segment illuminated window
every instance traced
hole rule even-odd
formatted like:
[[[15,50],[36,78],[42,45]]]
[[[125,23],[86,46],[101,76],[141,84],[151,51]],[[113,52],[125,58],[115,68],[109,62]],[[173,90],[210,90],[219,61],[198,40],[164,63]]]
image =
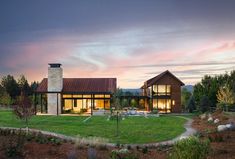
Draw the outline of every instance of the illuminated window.
[[[83,98],[91,98],[91,95],[83,95]]]
[[[91,109],[91,102],[92,104],[91,99],[83,99],[83,108],[89,109],[90,107]]]
[[[165,93],[166,91],[166,85],[158,85],[158,93]]]
[[[80,94],[75,94],[77,95],[73,95],[73,98],[82,98],[82,95]]]
[[[96,99],[95,101],[94,99],[94,108],[97,109],[104,109],[104,100],[100,99]]]
[[[70,94],[65,94],[64,93],[63,98],[72,98],[72,95]]]
[[[80,110],[81,110],[83,106],[83,102],[82,99],[78,99],[76,100],[75,98],[74,103],[73,111],[74,110],[76,112],[80,112]],[[75,108],[75,106],[76,106],[76,107]]]
[[[157,108],[160,113],[169,113],[171,110],[171,100],[169,99],[153,99],[153,108]]]
[[[111,97],[110,94],[105,94],[105,98],[110,98]]]
[[[104,95],[102,94],[97,94],[96,93],[95,98],[104,98]]]
[[[110,99],[105,99],[105,109],[110,109]]]
[[[153,85],[153,92],[156,93],[157,93],[157,85]]]
[[[171,93],[171,85],[153,85],[153,95],[159,95],[157,96],[166,95],[170,95]]]
[[[64,110],[68,110],[72,109],[73,105],[73,100],[71,99],[65,99],[64,102]]]
[[[157,99],[153,99],[153,108],[158,108],[157,103]]]
[[[167,85],[166,89],[167,95],[170,95],[171,91],[171,85]]]

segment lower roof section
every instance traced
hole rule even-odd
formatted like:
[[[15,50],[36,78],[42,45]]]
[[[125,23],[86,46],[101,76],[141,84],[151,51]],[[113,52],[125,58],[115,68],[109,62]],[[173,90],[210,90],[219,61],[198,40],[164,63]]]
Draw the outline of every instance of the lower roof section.
[[[116,78],[63,78],[63,86],[62,93],[85,93],[83,94],[92,93],[110,93],[115,91],[117,86],[116,85]],[[46,78],[44,78],[39,85],[36,91],[38,93],[44,93],[48,92],[48,79]]]

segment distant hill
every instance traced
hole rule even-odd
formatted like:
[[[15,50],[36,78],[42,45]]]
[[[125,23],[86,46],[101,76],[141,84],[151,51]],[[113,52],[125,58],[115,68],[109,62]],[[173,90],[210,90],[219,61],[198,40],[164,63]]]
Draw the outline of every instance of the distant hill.
[[[192,85],[186,85],[182,87],[182,89],[185,88],[190,92],[192,93],[194,88],[194,86]]]
[[[122,89],[123,93],[130,93],[134,95],[141,95],[142,93],[142,89],[137,89],[139,88],[135,89]]]

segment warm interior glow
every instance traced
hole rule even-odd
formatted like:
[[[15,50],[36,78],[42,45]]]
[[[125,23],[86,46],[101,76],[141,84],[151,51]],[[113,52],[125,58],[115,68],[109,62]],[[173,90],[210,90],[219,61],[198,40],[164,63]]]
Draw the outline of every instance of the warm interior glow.
[[[75,94],[77,95],[73,95],[73,98],[82,98],[82,95],[80,94]]]
[[[169,99],[153,99],[153,108],[157,108],[158,109],[160,113],[165,113],[168,112],[166,113],[170,112],[171,106],[171,100]]]
[[[83,95],[83,98],[91,98],[91,95]]]
[[[94,108],[97,109],[104,109],[104,100],[100,99],[96,99],[95,101],[94,99]]]
[[[171,93],[171,85],[153,85],[153,92],[154,94],[152,95],[170,95]]]
[[[73,108],[72,107],[73,103],[72,105],[73,100],[69,99],[65,99],[64,102],[64,110],[68,110]]]
[[[110,98],[111,97],[110,94],[105,94],[105,98]]]
[[[63,98],[72,98],[72,95],[70,94],[63,94]]]
[[[102,94],[97,94],[96,93],[95,98],[104,98],[104,95]]]
[[[105,99],[105,109],[110,109],[110,99]]]

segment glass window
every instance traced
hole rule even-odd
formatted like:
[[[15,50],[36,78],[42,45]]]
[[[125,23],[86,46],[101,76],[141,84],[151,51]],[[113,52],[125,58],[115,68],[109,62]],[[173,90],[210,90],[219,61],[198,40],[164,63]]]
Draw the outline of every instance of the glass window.
[[[82,98],[82,95],[80,94],[75,94],[77,95],[73,95],[73,98]]]
[[[105,109],[110,109],[110,99],[105,99]]]
[[[96,99],[95,101],[94,99],[94,108],[97,109],[104,109],[104,100],[100,99]]]
[[[73,100],[71,99],[65,99],[64,102],[64,110],[68,110],[72,109],[73,105]]]
[[[171,85],[153,85],[153,95],[159,95],[157,96],[166,95],[170,95],[171,93]]]
[[[83,98],[91,98],[91,95],[83,95]]]
[[[63,94],[63,98],[72,98],[72,95],[70,94]]]
[[[170,95],[171,91],[171,85],[167,85],[167,91],[166,89],[167,95]]]
[[[91,109],[91,99],[83,99],[83,108],[89,109],[90,107]]]
[[[75,101],[73,109],[75,112],[80,112],[81,108],[82,110],[83,104],[82,106],[83,102],[82,99],[78,99],[76,100],[75,98],[74,103]],[[77,104],[75,104],[75,103],[76,103]],[[76,108],[75,106],[76,105]]]
[[[102,94],[97,94],[96,93],[95,98],[104,98],[104,95]]]
[[[158,93],[165,93],[166,91],[166,85],[158,85]]]
[[[110,98],[111,97],[110,94],[105,94],[105,98]]]
[[[153,85],[153,92],[156,93],[157,93],[157,85]]]
[[[171,106],[171,100],[169,99],[158,99],[157,105],[158,103],[158,109],[160,113],[163,113],[170,112]]]

